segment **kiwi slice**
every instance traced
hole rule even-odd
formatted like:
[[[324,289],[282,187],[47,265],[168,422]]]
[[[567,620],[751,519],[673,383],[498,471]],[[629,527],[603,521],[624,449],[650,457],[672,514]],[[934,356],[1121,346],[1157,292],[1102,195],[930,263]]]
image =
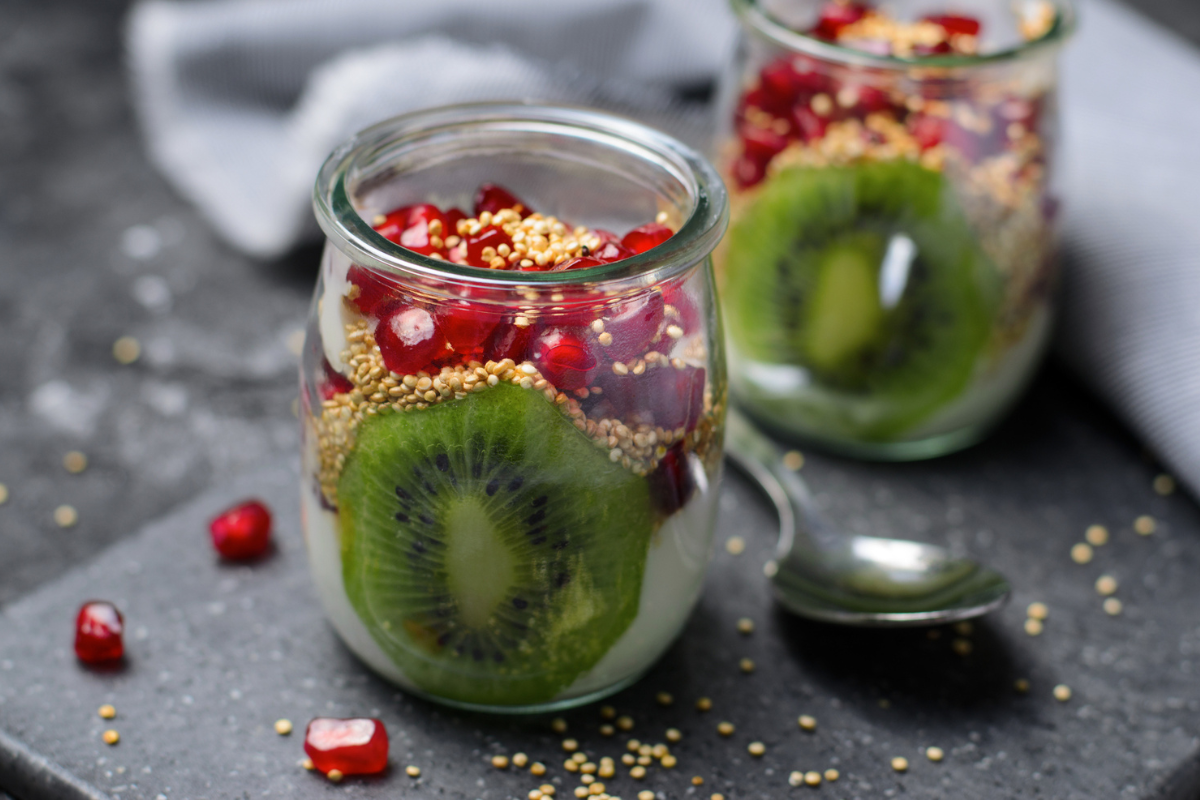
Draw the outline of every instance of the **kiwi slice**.
[[[960,394],[970,381],[988,339],[1000,294],[999,276],[979,247],[943,175],[905,160],[839,167],[787,169],[769,179],[730,230],[724,275],[730,334],[741,356],[764,365],[781,364],[806,368],[812,377],[813,395],[827,397],[826,410],[842,430],[865,439],[885,440],[898,437]],[[803,414],[820,413],[812,402],[800,407]]]
[[[599,661],[636,617],[653,518],[647,481],[614,463],[538,393],[505,384],[420,411],[371,418],[363,422],[339,483],[344,583],[349,600],[376,641],[411,681],[433,696],[488,707],[546,703]]]

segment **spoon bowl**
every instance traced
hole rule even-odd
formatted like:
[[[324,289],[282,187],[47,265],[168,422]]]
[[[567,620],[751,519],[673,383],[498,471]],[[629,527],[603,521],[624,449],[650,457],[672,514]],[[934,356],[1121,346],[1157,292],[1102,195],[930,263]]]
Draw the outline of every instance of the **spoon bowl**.
[[[811,619],[845,625],[894,627],[937,624],[978,617],[1002,606],[1012,591],[1004,576],[969,559],[954,557],[942,547],[905,540],[867,536],[849,536],[831,527],[817,509],[801,477],[785,464],[783,450],[736,411],[731,410],[727,419],[726,451],[732,463],[755,481],[775,506],[780,522],[780,535],[775,558],[764,566],[777,600],[790,612]]]

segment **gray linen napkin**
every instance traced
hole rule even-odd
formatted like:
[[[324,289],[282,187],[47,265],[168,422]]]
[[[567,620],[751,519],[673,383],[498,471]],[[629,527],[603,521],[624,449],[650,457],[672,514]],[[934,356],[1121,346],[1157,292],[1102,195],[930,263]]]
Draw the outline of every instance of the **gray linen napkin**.
[[[726,60],[736,25],[723,0],[440,0],[431,4],[366,0],[148,0],[135,7],[127,31],[135,102],[152,160],[231,244],[253,255],[270,257],[317,233],[307,206],[312,179],[325,154],[354,130],[396,113],[449,102],[518,97],[586,103],[629,113],[703,146],[706,112],[674,101],[678,89],[714,79]],[[1110,0],[1080,0],[1081,29],[1065,51],[1063,89],[1066,276],[1058,349],[1193,491],[1200,495],[1200,108],[1200,52]]]

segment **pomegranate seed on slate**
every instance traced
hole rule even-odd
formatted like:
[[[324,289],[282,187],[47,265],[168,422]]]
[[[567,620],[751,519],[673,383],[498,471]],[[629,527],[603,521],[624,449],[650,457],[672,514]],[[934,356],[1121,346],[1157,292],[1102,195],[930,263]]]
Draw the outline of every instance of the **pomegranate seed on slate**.
[[[673,231],[667,226],[657,223],[649,223],[630,230],[622,240],[622,244],[636,255],[645,252],[671,238]]]
[[[971,36],[977,36],[981,28],[981,24],[976,18],[959,15],[946,14],[948,15],[938,15],[926,16],[924,20],[941,26],[949,34],[959,34]]]
[[[494,361],[501,361],[507,357],[518,363],[526,359],[530,343],[534,335],[533,325],[518,326],[510,316],[501,320],[484,346],[484,352],[487,358]]]
[[[399,291],[399,285],[374,270],[356,265],[351,265],[347,274],[347,281],[359,289],[352,302],[364,316],[372,316],[384,302],[395,299]]]
[[[669,516],[684,506],[696,488],[696,483],[689,466],[688,456],[683,449],[683,443],[680,442],[670,448],[660,461],[655,471],[648,476],[651,500],[662,515]]]
[[[344,775],[362,775],[382,772],[387,767],[389,742],[385,726],[380,720],[372,718],[339,719],[318,717],[309,722],[305,733],[304,749],[314,768],[325,775],[336,769]]]
[[[598,363],[586,345],[583,336],[576,332],[559,328],[551,328],[539,333],[531,349],[532,359],[543,375],[561,391],[571,391],[588,386],[597,371]]]
[[[494,226],[488,226],[475,235],[466,238],[466,255],[467,263],[473,266],[485,268],[489,267],[488,260],[484,259],[482,254],[484,249],[489,247],[495,250],[504,245],[512,246],[512,239],[501,228]]]
[[[322,358],[322,375],[317,385],[318,392],[322,400],[330,400],[338,393],[349,393],[353,387],[351,381],[339,372],[335,371],[326,359]]]
[[[624,361],[645,353],[648,345],[659,333],[664,317],[664,300],[659,292],[655,291],[617,305],[603,313],[604,333],[611,337],[611,343],[597,349],[612,361]]]
[[[89,601],[82,605],[77,615],[74,647],[78,660],[88,664],[101,664],[118,660],[123,657],[123,618],[120,612],[112,603],[104,601]]]
[[[262,556],[267,550],[270,544],[271,522],[271,514],[265,505],[258,501],[251,500],[227,509],[210,522],[210,531],[214,548],[224,557],[230,559],[250,559]]]
[[[385,365],[390,371],[400,374],[413,374],[425,368],[445,348],[446,340],[441,330],[441,320],[423,308],[401,302],[396,302],[384,307],[374,334]]]
[[[474,200],[474,214],[477,218],[482,212],[487,211],[493,214],[502,209],[516,209],[524,218],[535,212],[531,208],[506,189],[495,184],[485,183],[478,188]]]

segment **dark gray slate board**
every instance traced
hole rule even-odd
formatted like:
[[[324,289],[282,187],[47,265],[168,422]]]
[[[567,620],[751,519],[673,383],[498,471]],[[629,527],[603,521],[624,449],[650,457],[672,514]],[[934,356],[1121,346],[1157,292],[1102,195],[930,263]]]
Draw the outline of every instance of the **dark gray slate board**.
[[[849,798],[1152,797],[1195,798],[1199,727],[1200,543],[1195,507],[1185,498],[1154,498],[1149,465],[1130,464],[1126,444],[1105,439],[1070,419],[1044,431],[1026,417],[1004,443],[929,464],[904,467],[855,464],[811,457],[807,468],[818,499],[853,526],[940,540],[970,550],[1009,571],[1017,588],[1013,604],[974,629],[970,656],[954,654],[952,629],[856,632],[800,622],[774,609],[761,579],[774,521],[744,480],[730,475],[723,489],[717,548],[707,590],[683,637],[640,683],[611,700],[637,721],[632,734],[603,739],[595,706],[565,714],[589,754],[619,756],[625,737],[659,742],[671,725],[685,732],[674,771],[654,767],[643,783],[622,775],[607,784],[627,800],[649,787],[660,797],[777,798],[813,790],[787,786],[789,771],[837,767],[842,779],[819,789],[820,797]],[[296,479],[291,469],[273,466],[206,493],[75,571],[7,607],[0,621],[0,727],[114,798],[177,799],[279,797],[523,798],[540,780],[487,766],[491,754],[523,751],[546,762],[563,798],[576,783],[561,767],[564,754],[545,717],[506,719],[458,713],[407,697],[368,673],[340,644],[322,618],[309,581],[298,524]],[[302,726],[314,715],[378,715],[392,735],[392,769],[386,777],[333,784],[300,769]],[[261,496],[277,511],[278,552],[253,567],[220,564],[207,546],[206,521],[224,506],[244,496]],[[129,663],[115,673],[84,670],[71,655],[71,622],[79,601],[111,597],[126,611]],[[1114,538],[1087,567],[1072,564],[1066,552],[1090,522],[1108,522]],[[1126,613],[1113,619],[1103,614],[1091,583],[1104,571],[1119,577]],[[1041,638],[1022,633],[1025,605],[1036,598],[1050,604],[1051,617]],[[1161,518],[1157,534],[1138,538],[1128,523],[1145,511]],[[746,553],[733,557],[721,545],[733,534],[746,537]],[[294,720],[298,733],[280,738],[271,728],[280,716]],[[818,717],[818,731],[804,734],[795,723],[800,712]],[[1062,681],[1075,690],[1069,703],[1056,703],[1050,689]],[[759,629],[747,638],[734,629],[741,616],[754,617]],[[933,765],[921,755],[928,744],[944,748],[946,761]],[[99,735],[111,724],[123,737],[117,747],[104,746]],[[106,724],[95,712],[106,701],[118,707],[118,719]],[[899,754],[910,759],[908,774],[892,773],[888,761]],[[691,704],[701,694],[714,698],[714,710],[702,715]],[[721,719],[736,723],[737,733],[725,740],[714,730]],[[763,759],[750,758],[745,746],[756,739],[768,746]],[[678,698],[668,709],[653,700],[661,689]],[[1028,696],[1012,691],[1017,676],[1032,681]],[[742,656],[759,664],[753,675],[738,671]],[[411,762],[424,771],[416,782],[402,773]]]

